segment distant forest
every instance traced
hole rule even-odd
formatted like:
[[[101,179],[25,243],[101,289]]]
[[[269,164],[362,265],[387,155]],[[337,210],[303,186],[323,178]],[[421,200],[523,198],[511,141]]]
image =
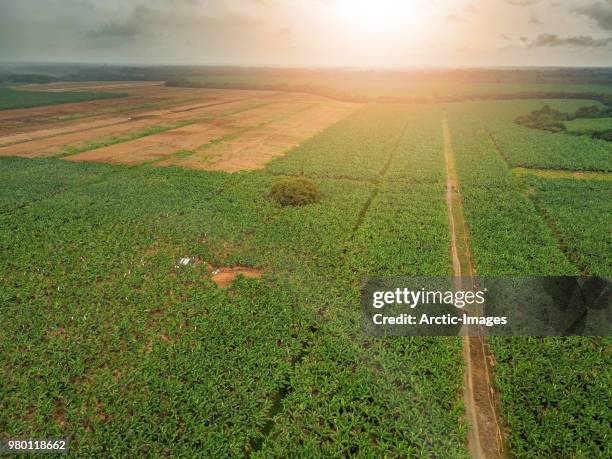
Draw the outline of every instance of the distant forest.
[[[336,69],[258,68],[219,66],[127,66],[52,64],[24,64],[16,65],[0,64],[0,83],[43,83],[55,81],[136,81],[161,81],[224,76],[229,75],[283,78],[327,78],[331,79],[354,78],[376,78],[407,81],[425,79],[436,81],[445,81],[479,83],[550,83],[581,84],[612,84],[612,68],[499,68],[398,70]]]
[[[341,68],[310,69],[286,68],[259,68],[216,66],[137,66],[42,64],[16,65],[0,65],[0,87],[36,83],[99,81],[162,81],[166,86],[220,89],[240,89],[303,92],[351,102],[449,102],[465,100],[543,98],[585,98],[598,101],[610,106],[612,91],[612,68],[487,68],[388,70],[349,69]]]

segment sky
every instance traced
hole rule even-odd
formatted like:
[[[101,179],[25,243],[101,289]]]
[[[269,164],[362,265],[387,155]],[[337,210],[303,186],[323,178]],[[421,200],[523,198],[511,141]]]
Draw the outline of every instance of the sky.
[[[69,62],[76,63],[230,65],[296,67],[377,67],[392,68],[482,66],[612,66],[612,0],[76,0],[0,0],[0,62]]]

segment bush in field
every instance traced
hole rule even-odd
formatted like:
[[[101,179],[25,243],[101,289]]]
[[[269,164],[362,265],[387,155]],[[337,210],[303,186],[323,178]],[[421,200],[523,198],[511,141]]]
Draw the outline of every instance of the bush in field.
[[[536,129],[557,133],[562,132],[567,132],[567,128],[564,122],[580,119],[596,119],[609,117],[612,112],[612,107],[601,108],[594,106],[581,107],[572,114],[561,112],[546,105],[539,110],[535,110],[528,114],[520,116],[514,120],[515,122],[526,127]],[[568,133],[577,136],[589,136],[595,139],[600,139],[608,141],[612,141],[612,130],[608,129],[603,130],[585,128],[587,129],[575,129]]]
[[[592,137],[596,139],[607,140],[605,141],[612,142],[612,129],[609,130],[593,132]]]
[[[541,109],[532,111],[530,114],[522,116],[516,119],[517,123],[527,127],[554,132],[561,132],[566,130],[565,126],[562,121],[566,121],[571,119],[571,115],[567,114],[555,109],[550,108],[550,106],[546,105]]]
[[[574,113],[573,118],[598,118],[607,116],[610,112],[610,109],[602,109],[597,106],[593,105],[594,106],[587,106],[578,108]]]
[[[311,181],[304,178],[287,178],[277,181],[272,185],[271,196],[274,200],[282,206],[298,206],[305,205],[317,202],[320,198],[320,194],[316,187]]]

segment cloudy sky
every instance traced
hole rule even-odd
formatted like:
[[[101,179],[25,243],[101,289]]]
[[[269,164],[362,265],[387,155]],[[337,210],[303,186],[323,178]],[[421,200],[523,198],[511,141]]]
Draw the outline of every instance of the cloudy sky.
[[[235,64],[240,65],[398,67],[433,66],[523,65],[612,66],[612,0],[0,0],[0,62],[72,62],[138,64]]]

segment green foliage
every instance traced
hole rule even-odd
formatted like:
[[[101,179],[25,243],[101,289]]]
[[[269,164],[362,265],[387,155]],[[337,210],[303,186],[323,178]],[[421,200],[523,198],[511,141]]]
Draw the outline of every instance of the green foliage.
[[[581,271],[589,274],[606,276],[612,273],[612,239],[609,229],[612,225],[612,203],[610,199],[612,192],[612,182],[608,181],[558,179],[542,178],[531,175],[524,175],[523,179],[526,187],[532,190],[532,198],[558,232],[565,250]]]
[[[590,171],[612,171],[612,163],[611,159],[612,147],[609,143],[599,139],[594,139],[589,136],[558,135],[545,131],[527,128],[513,122],[516,117],[540,103],[529,101],[514,101],[501,103],[482,103],[472,104],[470,109],[484,120],[484,125],[489,132],[506,161],[513,167],[528,167]],[[558,110],[569,112],[579,107],[584,102],[578,101],[555,101],[550,104]]]
[[[319,201],[321,196],[315,185],[308,179],[301,177],[289,177],[277,181],[272,184],[270,196],[281,206],[300,206],[314,203]]]
[[[291,155],[274,160],[268,166],[268,170],[279,175],[299,175],[311,177],[379,181],[383,175],[387,181],[407,181],[413,183],[444,182],[444,165],[442,151],[442,134],[439,108],[434,106],[388,105],[368,105],[347,118],[339,122],[292,150]]]
[[[483,127],[483,122],[479,112],[472,106],[451,106],[450,120],[462,196],[471,237],[471,244],[478,273],[493,275],[513,274],[522,275],[578,273],[558,247],[542,216],[538,213],[533,203],[519,191],[510,172],[493,142]]]
[[[57,92],[31,91],[16,90],[9,88],[0,88],[0,110],[23,108],[69,103],[82,102],[86,101],[127,97],[127,94],[98,92],[69,92],[65,91]]]
[[[612,108],[609,107],[605,108],[596,105],[592,105],[578,108],[575,112],[571,119],[589,118],[603,118],[612,115]]]
[[[557,110],[552,109],[547,105],[539,110],[534,110],[528,115],[519,116],[516,120],[517,123],[530,128],[538,129],[548,131],[555,133],[565,131],[566,127],[562,122],[571,119],[570,115]]]
[[[65,162],[55,159],[0,158],[0,401],[0,430],[10,436],[67,437],[76,456],[114,456],[145,455],[235,457],[352,456],[377,457],[467,457],[461,395],[463,372],[459,338],[368,338],[360,335],[359,285],[362,278],[373,275],[450,274],[440,107],[435,106],[371,105],[315,136],[261,170],[242,174]],[[462,195],[478,274],[575,274],[584,270],[609,276],[609,184],[533,178],[517,183],[505,162],[610,169],[608,144],[585,138],[560,136],[515,125],[514,119],[542,102],[457,103],[447,107]],[[608,457],[609,339],[494,339],[490,341],[496,361],[496,383],[502,395],[502,414],[513,455],[528,457]],[[325,197],[316,205],[279,208],[267,194],[280,175],[301,175]],[[262,279],[239,278],[226,291],[216,287],[208,266],[247,265],[265,270]],[[584,102],[551,102],[552,110],[573,111]],[[187,255],[194,261],[184,267],[176,262]]]
[[[542,134],[542,141],[529,145],[516,136],[516,148],[531,148],[531,160],[538,158],[545,139],[557,139],[562,136],[520,128],[512,123],[512,112],[527,104],[512,103],[513,107],[493,106],[483,104],[459,105],[451,107],[451,124],[463,199],[477,272],[482,275],[514,274],[519,275],[577,275],[583,266],[593,273],[610,276],[609,204],[610,185],[603,181],[598,182],[548,179],[525,176],[524,189],[515,183],[499,151],[483,126],[495,129],[495,139],[499,140],[504,130],[520,129],[524,132]],[[611,358],[608,349],[612,343],[609,338],[596,339],[583,337],[561,338],[501,338],[491,337],[489,341],[495,360],[495,382],[501,396],[501,413],[508,436],[510,452],[515,457],[609,457],[612,451],[608,439],[611,416],[608,404],[600,401],[609,399]],[[507,154],[511,139],[506,137],[503,151]],[[552,142],[548,147],[560,153],[558,144]],[[492,120],[492,115],[497,109],[498,119]]]
[[[504,416],[509,432],[508,439],[513,456],[529,458],[550,457],[574,457],[607,458],[612,455],[612,447],[609,440],[609,428],[612,421],[612,412],[609,405],[611,355],[609,351],[612,341],[609,337],[600,338],[580,337],[556,338],[494,338],[489,339],[496,361],[496,381],[501,393]]]
[[[552,109],[546,104],[542,109],[533,111],[528,115],[519,116],[516,120],[516,123],[527,127],[555,133],[563,132],[567,131],[567,122],[577,119],[593,119],[597,120],[612,115],[612,107],[602,108],[596,105],[578,108],[574,114],[565,113],[558,110]],[[600,129],[586,128],[574,129],[571,133],[574,135],[587,135],[595,139],[599,139],[607,141],[612,141],[612,130],[608,123],[605,129]]]
[[[612,129],[607,129],[609,130],[594,132],[592,133],[592,137],[595,139],[600,139],[608,142],[612,142]]]
[[[604,131],[612,129],[612,118],[608,117],[602,117],[604,118],[575,119],[564,123],[567,129],[568,133],[578,132],[582,132],[587,134],[598,131]]]
[[[331,128],[341,139],[359,138],[346,149],[327,130],[273,163],[275,167],[241,174],[65,162],[55,159],[0,158],[0,302],[2,306],[0,342],[0,430],[11,436],[67,436],[74,455],[101,456],[149,455],[235,457],[249,453],[256,456],[333,455],[467,457],[462,404],[461,340],[455,339],[401,338],[382,340],[360,337],[359,281],[369,274],[449,273],[448,232],[441,172],[444,168],[441,151],[420,148],[427,142],[418,132],[431,122],[432,144],[441,145],[440,112],[433,108],[422,122],[407,123],[418,118],[418,108],[369,107],[350,119]],[[279,208],[267,195],[279,169],[302,168],[324,197],[318,205]],[[216,266],[248,265],[264,269],[263,279],[238,279],[225,291],[214,286],[206,262]],[[330,150],[337,152],[337,173],[343,163],[356,178],[324,177]],[[375,158],[362,164],[353,161],[351,146],[366,142]],[[378,135],[365,120],[402,118]],[[182,267],[176,262],[188,255],[194,262]],[[430,182],[413,183],[420,173]]]
[[[407,121],[414,116],[406,107],[396,106],[369,106],[359,110],[351,116],[333,125],[318,135],[304,142],[293,150],[291,155],[271,161],[267,169],[281,175],[298,175],[323,178],[375,179],[388,161],[393,151],[397,148]]]

